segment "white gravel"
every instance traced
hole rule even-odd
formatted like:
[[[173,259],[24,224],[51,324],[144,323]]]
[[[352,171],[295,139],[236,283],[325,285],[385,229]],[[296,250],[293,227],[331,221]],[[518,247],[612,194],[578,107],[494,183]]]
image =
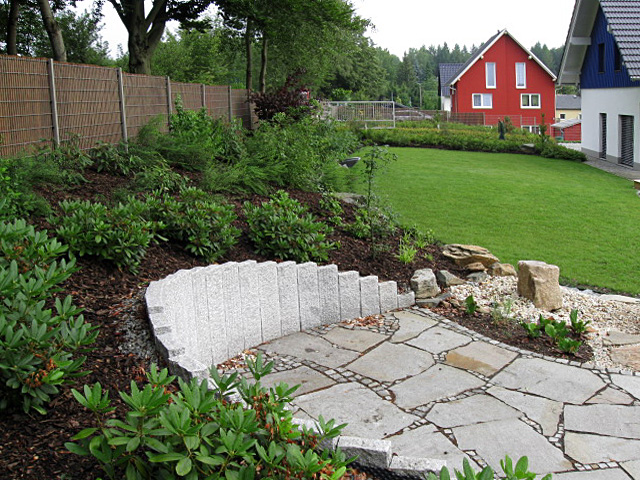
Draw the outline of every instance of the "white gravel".
[[[450,287],[450,291],[460,303],[472,294],[478,306],[489,312],[499,305],[505,312],[505,307],[511,302],[510,317],[515,321],[537,322],[540,314],[570,323],[569,316],[572,309],[577,309],[579,313],[578,318],[584,321],[590,321],[591,332],[586,339],[594,351],[594,363],[597,368],[614,368],[630,370],[628,366],[614,363],[609,354],[609,347],[603,345],[603,339],[610,330],[633,334],[640,334],[640,302],[630,303],[611,299],[612,296],[600,295],[588,290],[582,291],[573,288],[563,287],[563,308],[550,313],[536,308],[533,303],[517,294],[517,279],[513,277],[490,277],[481,284],[473,283]]]

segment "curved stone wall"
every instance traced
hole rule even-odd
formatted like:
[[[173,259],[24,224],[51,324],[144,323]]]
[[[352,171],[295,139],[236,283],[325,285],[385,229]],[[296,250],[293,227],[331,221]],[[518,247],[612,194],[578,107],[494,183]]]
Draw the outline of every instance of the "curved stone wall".
[[[385,312],[414,305],[414,293],[398,294],[396,282],[379,282],[376,276],[361,277],[356,271],[339,272],[336,265],[319,266],[311,262],[299,264],[292,262],[258,262],[250,260],[243,262],[231,262],[179,271],[159,281],[151,282],[145,294],[146,305],[157,347],[167,361],[172,373],[187,377],[207,378],[209,366],[220,363],[264,342],[292,333],[322,325]]]

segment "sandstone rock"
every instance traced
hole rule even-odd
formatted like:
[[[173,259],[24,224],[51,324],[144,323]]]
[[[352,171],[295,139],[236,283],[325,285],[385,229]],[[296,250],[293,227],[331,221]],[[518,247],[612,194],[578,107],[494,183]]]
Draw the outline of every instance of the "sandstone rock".
[[[412,290],[415,292],[416,299],[432,298],[440,293],[441,291],[437,284],[436,278],[433,269],[426,269],[416,270],[410,281]]]
[[[520,261],[518,264],[518,277],[517,290],[519,295],[532,301],[537,308],[549,311],[553,311],[562,307],[562,293],[559,283],[559,267],[539,261]]]
[[[517,276],[517,273],[514,267],[510,264],[506,263],[501,263],[497,262],[488,267],[488,271],[490,275],[495,276]]]
[[[490,253],[490,251],[483,247],[471,245],[453,244],[448,244],[443,247],[443,255],[453,261],[459,266],[466,267],[470,264],[478,262],[482,263],[485,267],[489,267],[493,263],[499,262],[499,259]]]
[[[612,348],[610,352],[610,356],[613,362],[620,364],[626,367],[638,371],[640,368],[640,347],[636,346],[622,346],[620,347]]]
[[[466,267],[467,270],[473,272],[482,272],[486,271],[487,268],[480,262],[475,262],[468,264]]]
[[[436,273],[436,277],[439,283],[445,287],[464,284],[466,282],[453,274],[446,270],[440,270]]]

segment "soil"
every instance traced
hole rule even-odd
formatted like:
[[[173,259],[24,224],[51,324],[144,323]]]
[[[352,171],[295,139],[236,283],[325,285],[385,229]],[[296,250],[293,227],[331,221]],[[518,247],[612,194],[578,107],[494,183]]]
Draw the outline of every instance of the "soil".
[[[80,389],[84,383],[100,382],[104,389],[110,389],[112,402],[121,408],[117,391],[128,391],[131,380],[142,381],[151,359],[134,353],[124,353],[120,347],[123,343],[123,315],[133,317],[144,329],[148,328],[145,308],[139,300],[141,292],[150,281],[160,279],[173,272],[205,264],[177,245],[163,243],[148,250],[137,275],[122,271],[103,261],[88,257],[78,258],[79,270],[65,284],[61,295],[73,294],[75,304],[82,307],[87,321],[101,328],[94,350],[88,354],[84,369],[91,372],[75,384],[63,386],[60,393],[47,407],[47,416],[34,413],[25,414],[20,410],[0,412],[0,479],[75,479],[90,480],[104,476],[98,464],[90,457],[81,457],[69,452],[63,444],[82,429],[93,426],[93,416],[76,402],[71,393],[71,388]],[[340,242],[341,247],[330,254],[329,263],[336,263],[341,270],[355,270],[364,275],[377,275],[380,280],[396,280],[401,289],[408,289],[410,276],[419,268],[445,269],[460,275],[465,274],[444,258],[439,247],[431,246],[418,254],[415,261],[406,266],[394,257],[399,240],[399,235],[386,240],[387,250],[373,258],[366,241],[352,237],[344,229],[336,228],[330,240]],[[71,188],[49,187],[39,189],[39,193],[53,205],[66,198],[112,201],[115,192],[127,186],[128,179],[88,170],[84,175],[88,183]],[[488,336],[551,355],[557,355],[555,348],[545,345],[537,347],[504,325],[497,325],[483,317],[468,317],[451,307],[440,312]],[[240,261],[251,258],[261,261],[267,259],[255,254],[246,233],[247,227],[241,219],[236,223],[244,231],[239,243],[221,261]],[[322,219],[330,216],[319,208],[320,195],[292,190],[290,195],[306,204]],[[251,197],[228,197],[241,218],[240,204],[246,200],[258,202],[265,198]],[[346,222],[353,221],[355,212],[353,206],[344,204]],[[39,228],[51,228],[46,218],[35,218],[31,221]]]

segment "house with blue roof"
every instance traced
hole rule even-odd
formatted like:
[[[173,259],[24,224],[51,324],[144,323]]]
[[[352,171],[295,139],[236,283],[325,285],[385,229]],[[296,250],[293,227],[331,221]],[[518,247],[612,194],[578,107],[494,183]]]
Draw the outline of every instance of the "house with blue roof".
[[[635,169],[640,168],[640,0],[576,0],[557,82],[564,85],[577,85],[581,88],[582,108],[582,150],[588,157],[599,158]]]

